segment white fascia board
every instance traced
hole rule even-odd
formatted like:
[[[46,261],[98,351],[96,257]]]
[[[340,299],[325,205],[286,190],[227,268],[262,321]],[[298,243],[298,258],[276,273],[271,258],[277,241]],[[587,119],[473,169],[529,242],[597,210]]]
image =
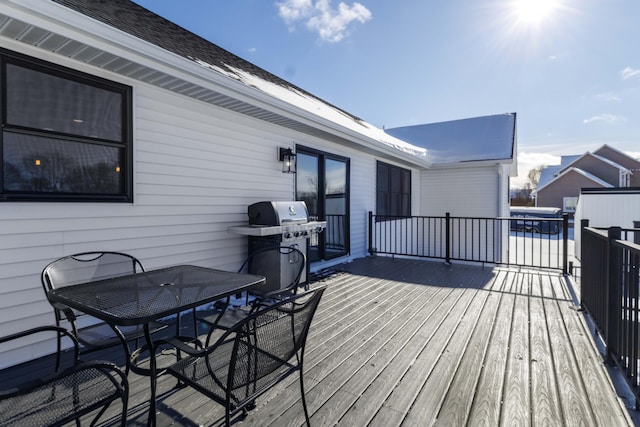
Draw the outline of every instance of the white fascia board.
[[[54,2],[38,0],[8,0],[0,8],[0,12],[15,18],[88,45],[147,67],[173,76],[249,104],[272,111],[318,129],[348,140],[371,150],[377,151],[422,168],[427,168],[431,165],[426,159],[406,152],[361,133],[291,104],[272,95],[249,86],[228,76],[205,67],[195,62],[141,39]],[[74,22],[91,22],[95,24],[90,27],[79,28]]]
[[[430,169],[461,169],[482,167],[502,165],[511,166],[510,170],[513,169],[514,159],[498,159],[496,160],[490,160],[468,161],[463,162],[443,163],[437,163],[431,164]],[[510,176],[515,176],[512,171],[510,171]]]

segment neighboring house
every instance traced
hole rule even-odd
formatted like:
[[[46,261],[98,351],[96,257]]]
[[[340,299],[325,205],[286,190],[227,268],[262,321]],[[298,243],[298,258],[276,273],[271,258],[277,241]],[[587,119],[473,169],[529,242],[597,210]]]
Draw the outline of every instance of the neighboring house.
[[[536,206],[561,208],[564,212],[573,213],[577,203],[581,188],[621,188],[633,186],[640,180],[640,162],[621,152],[607,145],[604,145],[592,153],[588,152],[580,156],[563,156],[561,165],[546,166],[542,171],[538,186],[535,192]]]
[[[247,224],[247,205],[264,200],[306,200],[310,213],[323,219],[330,215],[344,219],[330,224],[326,234],[342,236],[329,242],[323,237],[313,251],[312,270],[367,255],[367,211],[377,211],[400,215],[459,215],[504,216],[508,209],[508,181],[515,173],[515,113],[499,120],[511,127],[500,130],[501,144],[497,158],[443,159],[428,156],[429,140],[416,145],[393,136],[234,55],[127,0],[4,0],[0,5],[0,65],[2,124],[0,143],[3,155],[0,205],[0,329],[5,334],[54,321],[40,283],[40,272],[49,261],[72,253],[94,250],[120,250],[140,258],[147,269],[186,263],[235,271],[247,253],[246,238],[228,232],[228,227]],[[0,367],[48,352],[49,346],[36,345],[0,350]],[[278,149],[291,147],[296,154],[297,174],[282,174]],[[458,153],[470,148],[467,140]]]
[[[575,214],[575,230],[574,234],[575,248],[575,255],[579,260],[581,257],[581,220],[585,219],[589,220],[589,226],[596,227],[609,227],[616,226],[628,229],[634,228],[635,222],[640,221],[640,187],[631,187],[629,188],[610,188],[606,189],[592,188],[583,188],[581,191]],[[626,237],[633,242],[636,237],[630,234]]]

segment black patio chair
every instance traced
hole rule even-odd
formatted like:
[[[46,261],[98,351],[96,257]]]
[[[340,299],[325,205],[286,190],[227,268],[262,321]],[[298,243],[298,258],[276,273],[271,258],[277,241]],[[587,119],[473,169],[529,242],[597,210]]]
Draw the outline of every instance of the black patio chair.
[[[247,316],[264,305],[290,295],[296,294],[300,286],[300,282],[306,263],[306,257],[304,253],[295,247],[281,246],[272,246],[253,251],[245,260],[237,272],[257,274],[265,276],[266,283],[250,290],[246,293],[244,306],[227,309],[230,299],[218,305],[220,310],[217,314],[197,317],[197,320],[222,329],[228,329]]]
[[[195,389],[225,407],[225,422],[228,427],[232,417],[241,412],[245,415],[247,410],[254,406],[255,399],[272,387],[293,373],[299,372],[301,398],[307,425],[310,424],[304,389],[303,370],[304,350],[309,329],[312,319],[325,288],[322,287],[287,297],[253,313],[226,331],[212,345],[210,342],[217,329],[211,328],[203,351],[181,360],[169,368],[168,372],[183,383]]]
[[[7,383],[0,380],[0,425],[20,427],[62,426],[73,421],[80,426],[80,418],[97,411],[91,422],[93,426],[114,401],[121,400],[122,409],[120,424],[125,427],[127,410],[129,387],[126,375],[115,365],[109,362],[101,361],[82,362],[78,361],[79,351],[79,344],[73,335],[63,328],[52,326],[41,326],[0,338],[0,344],[39,333],[54,333],[59,337],[68,337],[73,343],[73,365],[61,371],[57,369],[50,375],[29,381],[22,381],[16,386],[6,389]]]
[[[144,330],[142,325],[127,326],[119,326],[109,325],[71,308],[49,299],[49,293],[54,289],[61,287],[145,271],[139,260],[130,255],[117,252],[107,252],[101,251],[80,253],[64,257],[52,262],[45,267],[41,275],[41,281],[48,299],[54,310],[56,325],[61,327],[65,321],[69,324],[74,335],[84,347],[81,352],[86,353],[118,345],[123,347],[126,359],[126,373],[129,373],[131,351],[127,342],[136,341],[136,349],[139,339],[144,337]],[[167,324],[155,322],[150,325],[150,332],[154,333],[167,328]],[[55,366],[59,366],[59,356],[62,344],[58,338],[58,354]]]

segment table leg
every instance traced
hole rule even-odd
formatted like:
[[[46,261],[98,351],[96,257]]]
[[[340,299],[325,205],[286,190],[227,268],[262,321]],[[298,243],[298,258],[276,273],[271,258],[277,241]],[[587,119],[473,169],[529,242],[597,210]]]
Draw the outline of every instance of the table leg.
[[[151,426],[155,427],[156,423],[156,388],[157,384],[156,367],[156,360],[154,344],[149,329],[149,324],[144,324],[144,332],[145,338],[149,351],[150,389],[149,412],[147,422],[147,426]]]

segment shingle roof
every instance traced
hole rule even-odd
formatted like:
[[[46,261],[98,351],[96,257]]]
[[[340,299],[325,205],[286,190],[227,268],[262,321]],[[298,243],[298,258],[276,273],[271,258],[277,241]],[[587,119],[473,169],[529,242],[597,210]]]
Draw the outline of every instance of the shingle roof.
[[[50,0],[83,14],[192,61],[200,61],[232,72],[236,69],[242,70],[269,82],[303,93],[307,96],[314,98],[340,111],[355,120],[362,121],[358,117],[339,108],[255,65],[168,20],[129,0]]]

